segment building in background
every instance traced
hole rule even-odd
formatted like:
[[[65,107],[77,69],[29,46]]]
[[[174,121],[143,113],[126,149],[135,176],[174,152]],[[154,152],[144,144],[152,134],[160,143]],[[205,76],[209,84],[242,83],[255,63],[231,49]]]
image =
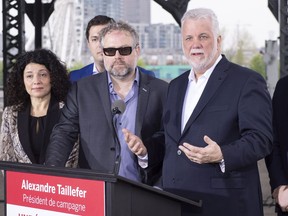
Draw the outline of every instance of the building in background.
[[[151,24],[151,14],[150,10],[151,6],[151,0],[123,0],[124,9],[123,12],[123,20],[128,22],[130,23],[147,24]],[[118,0],[120,1],[122,0]]]
[[[151,64],[155,65],[164,64],[183,64],[181,44],[180,27],[174,24],[151,24],[151,13],[150,15],[151,0],[63,0],[56,0],[54,10],[47,23],[43,28],[43,47],[51,49],[54,52],[66,63],[68,67],[72,67],[77,64],[85,65],[93,61],[88,48],[85,35],[85,29],[88,21],[96,15],[100,14],[112,17],[116,20],[123,20],[135,27],[139,34],[142,51],[141,55],[145,64]],[[33,50],[33,43],[27,43],[26,50]]]

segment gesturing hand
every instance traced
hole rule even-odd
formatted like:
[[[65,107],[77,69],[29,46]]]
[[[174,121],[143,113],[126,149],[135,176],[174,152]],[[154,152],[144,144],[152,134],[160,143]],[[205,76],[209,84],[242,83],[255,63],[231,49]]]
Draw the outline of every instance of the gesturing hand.
[[[147,150],[142,141],[139,137],[130,132],[129,130],[124,128],[122,131],[124,135],[125,142],[126,142],[129,148],[132,152],[138,156],[142,156],[142,157],[146,155],[147,154]]]
[[[220,148],[218,144],[207,136],[205,134],[204,139],[204,140],[207,144],[207,146],[205,147],[197,147],[185,142],[181,145],[179,147],[180,150],[185,153],[186,156],[192,161],[196,163],[202,164],[205,163],[216,163],[220,162],[223,158],[223,156]]]

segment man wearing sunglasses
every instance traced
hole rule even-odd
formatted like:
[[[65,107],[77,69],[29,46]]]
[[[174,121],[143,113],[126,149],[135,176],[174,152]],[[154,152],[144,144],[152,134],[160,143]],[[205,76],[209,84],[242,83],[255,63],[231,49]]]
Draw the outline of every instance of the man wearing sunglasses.
[[[131,180],[153,185],[160,179],[164,150],[164,139],[162,127],[162,113],[168,85],[165,81],[156,78],[140,72],[137,66],[137,61],[140,55],[139,37],[136,31],[129,24],[122,22],[118,22],[109,25],[100,32],[100,41],[103,48],[103,58],[106,71],[95,76],[79,80],[71,89],[68,95],[66,104],[63,110],[60,122],[53,130],[47,152],[46,165],[63,166],[71,150],[71,146],[80,136],[80,144],[79,167],[93,169],[105,173],[116,173]],[[114,106],[118,101],[122,101],[124,108],[120,105]],[[111,112],[111,106],[114,107]]]
[[[114,19],[104,15],[97,15],[89,21],[86,30],[85,35],[86,33],[87,44],[91,54],[94,62],[88,65],[87,65],[80,69],[71,71],[69,74],[70,81],[73,83],[79,80],[79,79],[105,71],[103,60],[103,51],[101,46],[100,45],[100,39],[99,32],[109,24],[115,22],[115,20]],[[145,73],[152,76],[155,76],[154,72],[139,67],[141,72]]]

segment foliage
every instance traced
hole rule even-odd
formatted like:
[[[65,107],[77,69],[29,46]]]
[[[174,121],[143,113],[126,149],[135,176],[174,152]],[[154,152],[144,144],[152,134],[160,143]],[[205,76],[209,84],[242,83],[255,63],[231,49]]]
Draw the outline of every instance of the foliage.
[[[69,72],[75,70],[77,70],[83,67],[84,65],[80,62],[76,62],[72,67],[68,68],[68,70]]]
[[[263,57],[263,55],[262,55],[258,53],[259,54],[253,55],[255,56],[251,59],[249,67],[253,70],[257,71],[259,73],[266,79],[266,74],[265,63]]]
[[[143,59],[139,58],[137,64],[137,65],[141,67],[145,67],[146,64],[145,63]]]
[[[242,65],[244,66],[245,64],[245,58],[244,54],[243,49],[244,48],[240,47],[239,48],[236,52],[236,54],[232,57],[231,61],[232,61],[237,64]]]

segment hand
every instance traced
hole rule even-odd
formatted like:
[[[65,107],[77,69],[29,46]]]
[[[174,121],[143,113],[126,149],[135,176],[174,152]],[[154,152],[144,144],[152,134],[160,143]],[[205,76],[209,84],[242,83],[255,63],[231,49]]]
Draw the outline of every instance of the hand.
[[[146,155],[147,154],[147,150],[141,139],[137,136],[133,134],[128,130],[124,128],[122,131],[124,135],[125,142],[126,142],[130,150],[135,154],[142,157]]]
[[[273,191],[273,197],[275,198],[276,202],[277,203],[278,203],[281,208],[282,211],[284,212],[288,212],[288,185],[282,185],[278,187]]]
[[[184,152],[187,157],[192,161],[199,164],[208,163],[219,163],[223,158],[223,156],[220,148],[218,144],[207,136],[205,134],[204,139],[204,140],[207,144],[207,146],[205,147],[197,147],[187,143],[183,143],[183,145],[180,145],[179,148],[182,152]]]

